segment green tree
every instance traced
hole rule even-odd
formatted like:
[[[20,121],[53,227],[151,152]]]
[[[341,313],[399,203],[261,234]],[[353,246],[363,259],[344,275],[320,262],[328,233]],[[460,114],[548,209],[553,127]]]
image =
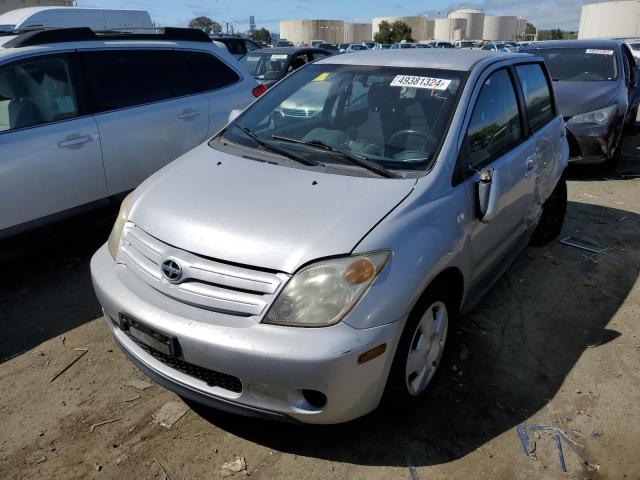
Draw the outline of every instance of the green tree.
[[[222,28],[220,24],[209,18],[205,16],[201,16],[193,19],[189,22],[188,27],[202,30],[208,34],[216,34],[222,32]]]
[[[253,32],[252,37],[253,40],[259,42],[263,42],[268,44],[271,43],[271,37],[270,33],[267,29],[263,28],[261,28]]]
[[[527,35],[535,35],[537,30],[534,24],[527,22],[524,33]]]
[[[379,24],[378,31],[374,36],[374,42],[389,44],[401,42],[403,40],[410,42],[414,41],[411,36],[412,30],[405,22],[397,21],[391,24],[387,21],[383,21]]]

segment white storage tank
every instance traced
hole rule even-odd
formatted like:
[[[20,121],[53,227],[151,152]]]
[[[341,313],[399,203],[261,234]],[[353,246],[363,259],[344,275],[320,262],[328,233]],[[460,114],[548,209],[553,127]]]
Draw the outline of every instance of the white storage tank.
[[[597,38],[635,38],[640,37],[640,1],[634,0],[624,1],[606,2],[589,4],[582,7],[579,31],[578,35],[578,39]]]
[[[426,28],[426,40],[433,40],[435,35],[435,20],[428,19],[427,21]]]
[[[345,34],[345,23],[340,20],[300,19],[302,20],[286,20],[280,22],[280,36],[296,44],[303,43],[308,43],[314,40],[322,40],[329,43],[338,44],[344,42]]]
[[[510,41],[514,40],[517,34],[518,26],[518,17],[514,16],[485,16],[484,21],[483,40],[495,41],[499,40],[506,41]]]
[[[450,42],[462,39],[467,27],[467,20],[464,18],[441,18],[435,20],[434,37],[436,41],[445,41]]]
[[[463,34],[463,39],[475,40],[479,40],[483,39],[483,35],[485,14],[484,11],[478,9],[464,8],[452,12],[449,14],[449,18],[454,19],[466,19],[466,28]]]
[[[372,23],[345,23],[345,33],[344,42],[349,43],[358,43],[367,42],[371,40],[372,36]]]
[[[411,37],[417,42],[428,39],[427,34],[427,16],[393,16],[391,17],[380,17],[372,19],[372,33],[371,37],[372,39],[379,30],[379,26],[382,21],[385,21],[391,24],[397,21],[404,22],[411,28],[412,32]]]

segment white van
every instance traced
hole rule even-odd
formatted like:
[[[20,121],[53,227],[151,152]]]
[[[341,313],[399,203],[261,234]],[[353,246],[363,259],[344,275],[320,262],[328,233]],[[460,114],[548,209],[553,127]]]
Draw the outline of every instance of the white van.
[[[143,10],[86,8],[68,7],[33,7],[13,10],[0,15],[0,31],[27,30],[31,29],[50,28],[89,27],[95,31],[114,30],[126,30],[135,33],[142,33],[146,30],[154,27],[148,12]]]

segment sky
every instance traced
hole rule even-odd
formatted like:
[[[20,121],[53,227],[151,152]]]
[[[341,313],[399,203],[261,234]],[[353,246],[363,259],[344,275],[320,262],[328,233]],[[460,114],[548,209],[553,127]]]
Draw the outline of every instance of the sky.
[[[254,15],[258,29],[264,27],[271,31],[278,32],[280,20],[308,18],[327,19],[338,19],[348,21],[367,21],[374,17],[425,14],[431,18],[441,17],[458,6],[470,6],[484,9],[487,14],[522,16],[540,28],[560,28],[566,30],[577,30],[579,23],[581,6],[596,0],[472,0],[465,3],[446,0],[434,0],[408,3],[397,0],[324,0],[315,2],[307,0],[97,0],[77,0],[77,6],[113,8],[137,8],[149,11],[153,21],[162,26],[186,26],[189,20],[197,16],[208,16],[225,27],[226,22],[233,24],[236,30],[245,31],[249,29],[249,15]]]

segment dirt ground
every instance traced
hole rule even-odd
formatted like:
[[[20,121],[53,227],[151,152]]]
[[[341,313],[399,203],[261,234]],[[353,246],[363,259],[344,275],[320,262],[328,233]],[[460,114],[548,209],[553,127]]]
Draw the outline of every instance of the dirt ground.
[[[105,326],[89,278],[89,258],[109,234],[110,218],[56,227],[5,246],[1,249],[0,312],[0,479],[129,479],[215,479],[230,474],[221,466],[241,456],[247,467],[232,477],[250,476],[257,479],[572,479],[640,479],[640,178],[629,178],[624,174],[640,174],[640,137],[626,140],[624,158],[615,175],[605,178],[593,171],[573,170],[569,184],[570,203],[563,235],[573,235],[609,247],[606,253],[597,255],[555,242],[546,248],[528,248],[454,334],[455,359],[419,408],[405,412],[378,411],[356,422],[337,427],[313,427],[277,424],[232,416],[182,402],[180,398],[156,385],[143,390],[126,385],[133,380],[145,380],[116,347]],[[583,461],[563,442],[568,473],[562,473],[553,437],[544,431],[531,432],[532,457],[523,454],[515,427],[520,424],[560,426],[579,446]],[[170,429],[156,423],[152,416],[171,400],[188,410]],[[54,380],[50,379],[81,354],[80,359]]]

